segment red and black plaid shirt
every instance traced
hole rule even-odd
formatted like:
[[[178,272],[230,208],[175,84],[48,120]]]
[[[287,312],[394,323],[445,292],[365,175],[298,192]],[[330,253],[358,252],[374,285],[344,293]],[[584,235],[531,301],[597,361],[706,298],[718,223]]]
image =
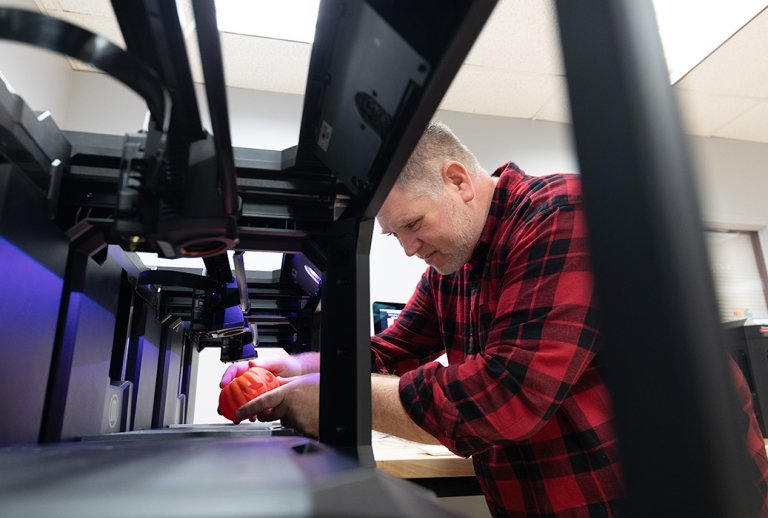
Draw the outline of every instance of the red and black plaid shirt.
[[[499,178],[485,227],[471,261],[453,275],[441,275],[428,268],[403,312],[392,326],[372,339],[372,353],[379,369],[400,376],[400,398],[412,419],[456,454],[473,457],[476,474],[494,516],[618,516],[623,490],[609,394],[599,370],[601,336],[599,332],[580,183],[577,175],[527,176],[511,162],[494,173]],[[432,361],[446,351],[448,367]]]

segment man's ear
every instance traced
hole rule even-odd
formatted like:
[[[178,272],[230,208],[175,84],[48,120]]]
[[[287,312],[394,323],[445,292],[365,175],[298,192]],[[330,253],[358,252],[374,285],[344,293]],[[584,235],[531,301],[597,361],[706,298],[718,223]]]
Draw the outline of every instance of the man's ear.
[[[443,179],[447,188],[456,190],[465,202],[471,201],[475,196],[474,187],[469,173],[465,166],[460,162],[453,160],[447,160],[443,166]]]

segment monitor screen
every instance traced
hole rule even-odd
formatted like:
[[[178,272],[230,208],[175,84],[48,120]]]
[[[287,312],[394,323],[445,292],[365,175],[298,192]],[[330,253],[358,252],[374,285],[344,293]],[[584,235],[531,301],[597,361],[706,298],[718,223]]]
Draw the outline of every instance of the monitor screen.
[[[372,306],[374,333],[377,334],[379,333],[391,325],[398,316],[405,305],[404,303],[398,303],[375,301]]]

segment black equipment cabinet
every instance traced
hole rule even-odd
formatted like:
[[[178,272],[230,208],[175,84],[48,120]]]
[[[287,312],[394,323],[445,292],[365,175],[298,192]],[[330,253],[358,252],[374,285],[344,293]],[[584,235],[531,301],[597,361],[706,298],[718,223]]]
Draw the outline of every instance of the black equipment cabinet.
[[[0,325],[2,329],[0,345],[0,411],[5,417],[5,425],[0,428],[0,443],[7,444],[37,440],[42,424],[47,386],[47,378],[52,362],[58,315],[62,299],[69,239],[46,216],[47,212],[45,199],[22,171],[9,164],[3,164],[0,168],[0,256],[2,260],[2,274],[0,278]],[[19,379],[22,373],[30,374]]]

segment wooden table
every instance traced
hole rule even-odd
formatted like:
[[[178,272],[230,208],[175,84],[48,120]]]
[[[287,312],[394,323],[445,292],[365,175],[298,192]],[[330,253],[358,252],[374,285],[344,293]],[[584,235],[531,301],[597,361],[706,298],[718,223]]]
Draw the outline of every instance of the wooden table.
[[[397,477],[406,479],[428,488],[440,496],[465,496],[482,494],[475,475],[471,459],[460,457],[453,454],[443,446],[421,444],[374,432],[372,439],[372,448],[377,468]]]

